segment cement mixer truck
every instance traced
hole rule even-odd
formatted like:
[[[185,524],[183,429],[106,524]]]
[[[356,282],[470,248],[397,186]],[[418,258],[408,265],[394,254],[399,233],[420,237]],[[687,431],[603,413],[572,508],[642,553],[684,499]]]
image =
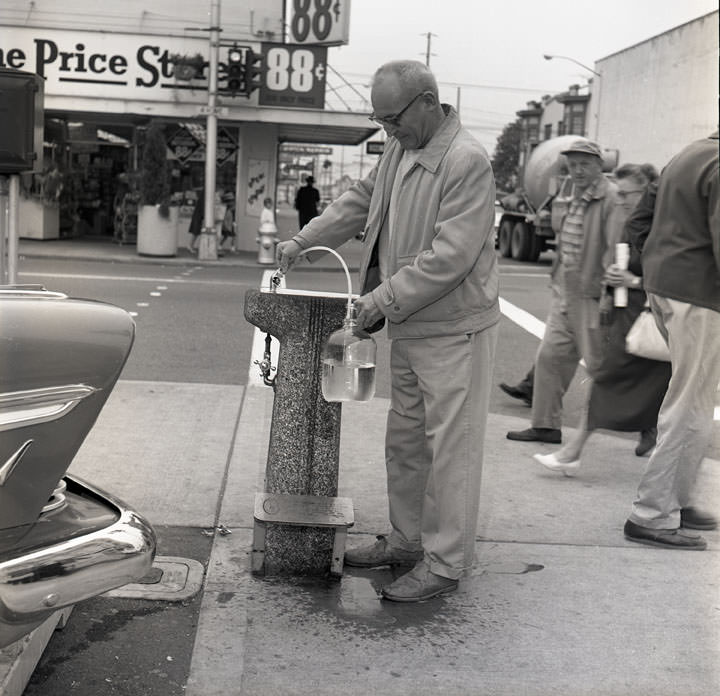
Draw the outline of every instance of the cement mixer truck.
[[[522,178],[522,187],[500,200],[503,210],[498,227],[497,238],[497,248],[502,256],[520,261],[536,261],[541,252],[555,247],[555,237],[572,195],[572,184],[567,173],[565,157],[560,154],[574,142],[584,139],[576,135],[566,135],[543,141],[535,147],[527,161]],[[603,161],[603,171],[610,171],[617,165],[617,151],[605,151]]]

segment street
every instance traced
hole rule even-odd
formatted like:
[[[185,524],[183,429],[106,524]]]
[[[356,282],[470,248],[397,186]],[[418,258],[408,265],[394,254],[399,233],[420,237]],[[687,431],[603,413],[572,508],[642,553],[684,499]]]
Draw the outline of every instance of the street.
[[[134,419],[113,423],[110,403],[71,468],[71,473],[100,481],[151,518],[158,534],[158,555],[189,558],[210,566],[213,537],[230,516],[217,501],[245,444],[240,438],[228,456],[235,433],[242,432],[241,411],[249,408],[244,391],[252,361],[262,356],[251,354],[254,328],[243,319],[244,291],[260,286],[264,268],[196,264],[118,263],[28,258],[22,261],[19,281],[117,304],[134,314],[137,327],[136,343],[113,396]],[[25,691],[26,696],[74,694],[81,696],[179,696],[185,694],[193,656],[203,647],[199,627],[203,592],[183,601],[162,601],[103,596],[77,605],[66,627],[54,634]],[[539,263],[518,265],[502,260],[500,293],[504,301],[544,321],[549,295],[547,275],[550,260],[542,256]],[[506,317],[502,319],[494,381],[517,382],[531,365],[539,339]],[[346,285],[342,273],[300,268],[288,275],[288,287],[341,292]],[[494,388],[489,414],[517,419],[529,419],[530,409]],[[377,399],[388,399],[388,343],[383,333],[378,337]],[[581,402],[580,370],[565,400],[566,425],[576,426]],[[113,462],[124,460],[117,452],[104,451],[101,437],[124,443],[134,468],[116,472]],[[222,621],[232,622],[240,598],[219,591],[217,600]],[[627,433],[627,460],[638,468],[624,466],[623,477],[636,478],[645,462],[632,456],[635,436]],[[594,484],[597,472],[579,494],[601,498],[600,510],[613,492]],[[167,421],[178,431],[178,442],[164,443],[161,431]],[[276,599],[282,605],[282,590],[272,584],[256,586],[257,594],[280,592]],[[547,535],[559,530],[553,514],[544,513]],[[246,675],[249,694],[263,691],[251,672]],[[246,530],[235,526],[235,543],[244,550]],[[233,506],[245,506],[252,492],[244,486],[243,499],[233,499]],[[514,446],[523,471],[527,466],[524,448]],[[367,483],[370,491],[383,488],[382,476]],[[361,521],[370,529],[383,522],[372,517]],[[554,477],[539,478],[540,485],[558,483]],[[539,495],[538,500],[556,508],[553,499]],[[529,524],[527,541],[534,542],[536,531]],[[513,511],[500,508],[490,513],[501,517]],[[354,577],[348,588],[359,587],[363,578]],[[249,655],[262,662],[262,654],[247,648]],[[492,433],[492,441],[504,441],[504,433]],[[616,539],[610,527],[600,534]],[[630,484],[627,500],[611,501],[628,507]],[[247,517],[247,510],[237,510],[236,515]],[[498,458],[489,449],[487,459]],[[279,652],[273,658],[284,662]]]

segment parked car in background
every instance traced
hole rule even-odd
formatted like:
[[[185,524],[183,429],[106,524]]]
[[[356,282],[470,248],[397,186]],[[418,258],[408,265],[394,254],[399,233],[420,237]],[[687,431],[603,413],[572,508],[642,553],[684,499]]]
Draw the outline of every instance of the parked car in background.
[[[65,474],[116,383],[131,350],[136,326],[126,311],[104,303],[75,299],[35,286],[0,286],[0,649],[32,631],[57,610],[141,578],[149,572],[156,549],[155,533],[149,523],[125,504],[90,484]]]

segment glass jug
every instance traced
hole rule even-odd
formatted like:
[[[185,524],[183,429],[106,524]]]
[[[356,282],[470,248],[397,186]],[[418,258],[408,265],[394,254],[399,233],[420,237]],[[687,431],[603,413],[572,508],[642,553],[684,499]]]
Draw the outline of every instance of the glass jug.
[[[330,335],[323,349],[322,356],[322,392],[325,399],[329,402],[356,401],[368,401],[374,396],[375,388],[376,341],[363,330],[359,329],[353,313],[350,313],[344,320],[343,327]]]

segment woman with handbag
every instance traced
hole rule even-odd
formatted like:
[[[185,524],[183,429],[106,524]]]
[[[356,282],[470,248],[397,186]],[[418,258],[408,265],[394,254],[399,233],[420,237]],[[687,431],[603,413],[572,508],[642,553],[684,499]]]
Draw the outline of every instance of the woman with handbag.
[[[640,315],[645,311],[646,297],[642,287],[642,271],[638,252],[631,251],[627,270],[610,261],[616,242],[628,241],[623,224],[650,182],[646,172],[638,165],[627,164],[617,169],[615,173],[618,190],[618,213],[615,222],[613,239],[608,240],[607,268],[603,281],[603,292],[600,302],[600,322],[604,329],[601,334],[602,357],[590,387],[587,404],[577,431],[567,444],[555,453],[534,455],[534,459],[547,468],[570,475],[579,468],[581,451],[594,429],[604,429],[642,433],[635,451],[638,456],[648,454],[655,444],[657,416],[670,379],[670,362],[649,359],[626,352],[626,335]],[[615,288],[627,288],[627,306],[614,306]]]

